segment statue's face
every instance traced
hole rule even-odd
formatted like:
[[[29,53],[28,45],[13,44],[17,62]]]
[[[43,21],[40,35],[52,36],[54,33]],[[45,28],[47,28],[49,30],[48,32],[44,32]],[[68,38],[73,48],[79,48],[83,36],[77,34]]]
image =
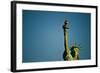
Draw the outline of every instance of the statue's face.
[[[75,54],[78,55],[79,53],[79,49],[78,48],[74,48]]]

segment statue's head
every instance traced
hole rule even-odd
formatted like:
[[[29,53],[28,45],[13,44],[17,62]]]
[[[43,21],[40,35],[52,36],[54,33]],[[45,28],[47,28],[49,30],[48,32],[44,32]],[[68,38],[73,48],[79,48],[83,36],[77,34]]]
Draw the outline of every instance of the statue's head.
[[[77,60],[79,59],[79,47],[75,46],[72,46],[71,49],[71,54],[74,59]]]

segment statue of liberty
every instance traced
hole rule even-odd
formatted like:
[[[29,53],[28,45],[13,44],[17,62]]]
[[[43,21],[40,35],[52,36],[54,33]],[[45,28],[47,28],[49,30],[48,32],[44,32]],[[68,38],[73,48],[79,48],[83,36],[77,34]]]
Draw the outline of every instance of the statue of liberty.
[[[63,26],[64,34],[64,46],[65,50],[63,56],[64,60],[69,60],[67,61],[75,60],[79,60],[79,47],[75,45],[70,48],[69,49],[68,42],[68,35],[69,23],[66,19]]]

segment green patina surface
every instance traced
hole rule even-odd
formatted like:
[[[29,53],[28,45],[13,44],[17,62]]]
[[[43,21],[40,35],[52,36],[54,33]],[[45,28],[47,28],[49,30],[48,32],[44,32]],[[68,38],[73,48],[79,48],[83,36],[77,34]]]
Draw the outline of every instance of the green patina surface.
[[[75,60],[79,60],[79,47],[75,45],[73,46],[69,49],[68,44],[68,32],[69,26],[68,28],[69,24],[69,23],[66,19],[63,26],[64,32],[64,44],[65,50],[63,56],[64,60],[69,60],[67,61]]]

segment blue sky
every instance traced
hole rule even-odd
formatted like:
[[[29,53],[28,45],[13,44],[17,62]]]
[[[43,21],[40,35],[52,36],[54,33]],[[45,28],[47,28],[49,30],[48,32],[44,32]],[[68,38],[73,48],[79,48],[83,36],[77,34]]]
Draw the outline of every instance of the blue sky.
[[[81,48],[80,49],[80,60],[89,59],[91,58],[91,49],[90,44],[91,40],[90,36],[91,30],[90,32],[91,28],[89,27],[91,27],[90,23],[91,15],[88,13],[84,13],[66,12],[59,12],[43,11],[25,10],[23,10],[23,52],[22,50],[23,58],[23,62],[35,62],[52,61],[63,61],[64,43],[64,38],[63,29],[62,27],[64,24],[65,19],[67,19],[70,23],[68,35],[69,41],[69,47],[73,45],[75,43],[80,44]]]

